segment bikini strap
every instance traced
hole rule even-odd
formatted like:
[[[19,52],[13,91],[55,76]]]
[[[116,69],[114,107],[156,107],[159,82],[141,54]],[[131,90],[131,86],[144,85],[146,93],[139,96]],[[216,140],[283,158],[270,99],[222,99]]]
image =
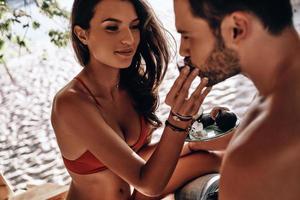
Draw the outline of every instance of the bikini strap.
[[[96,103],[97,105],[101,107],[100,103],[98,102],[96,98],[91,91],[84,82],[83,80],[78,77],[73,78],[75,79],[81,83],[83,87],[87,90],[90,95]]]

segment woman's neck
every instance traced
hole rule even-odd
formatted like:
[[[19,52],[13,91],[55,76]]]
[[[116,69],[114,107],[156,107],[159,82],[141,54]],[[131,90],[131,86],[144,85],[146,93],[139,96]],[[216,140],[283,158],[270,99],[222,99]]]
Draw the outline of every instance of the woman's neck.
[[[93,63],[89,64],[84,68],[82,72],[83,74],[86,78],[90,87],[92,87],[91,89],[93,93],[96,97],[108,98],[109,99],[114,99],[114,97],[119,88],[120,70],[121,69],[111,67],[103,64],[91,64]]]

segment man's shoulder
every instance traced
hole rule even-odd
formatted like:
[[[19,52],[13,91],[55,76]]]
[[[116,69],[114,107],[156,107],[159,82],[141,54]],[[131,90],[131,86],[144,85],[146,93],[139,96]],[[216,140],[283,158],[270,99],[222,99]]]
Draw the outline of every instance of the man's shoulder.
[[[237,130],[237,134],[232,140],[228,147],[227,152],[229,157],[237,162],[242,162],[239,164],[245,164],[244,161],[253,158],[252,163],[259,162],[265,160],[274,158],[274,160],[276,156],[281,156],[288,152],[290,154],[298,152],[300,145],[300,117],[296,116],[299,114],[291,115],[287,112],[279,112],[271,109],[267,109],[264,111],[259,113],[252,121],[248,121],[248,124],[244,126]],[[291,151],[289,150],[294,149]]]
[[[230,145],[222,163],[221,172],[220,193],[221,199],[286,199],[295,199],[293,194],[300,194],[298,189],[300,173],[299,169],[300,165],[300,137],[299,133],[291,128],[282,128],[274,122],[265,120],[261,122],[257,127],[250,130],[245,129],[240,134]],[[289,197],[279,192],[276,197],[274,195],[274,190],[279,191],[289,191]],[[254,194],[248,191],[255,191]]]

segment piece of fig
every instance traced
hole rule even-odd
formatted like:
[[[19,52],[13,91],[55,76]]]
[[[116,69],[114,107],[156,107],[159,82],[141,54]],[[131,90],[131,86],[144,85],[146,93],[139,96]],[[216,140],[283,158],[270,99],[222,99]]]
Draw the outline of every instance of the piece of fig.
[[[217,116],[215,122],[219,129],[225,132],[235,127],[237,119],[237,116],[232,112],[230,112],[225,110],[221,110]]]
[[[211,118],[210,114],[206,113],[207,114],[203,114],[202,116],[198,121],[202,123],[203,124],[203,128],[205,128],[209,126],[214,124],[216,122]]]

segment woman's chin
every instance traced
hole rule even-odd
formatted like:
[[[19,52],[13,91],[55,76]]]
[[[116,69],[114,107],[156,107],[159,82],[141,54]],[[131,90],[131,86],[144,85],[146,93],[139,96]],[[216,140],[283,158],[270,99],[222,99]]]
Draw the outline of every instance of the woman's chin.
[[[126,62],[123,62],[119,63],[113,66],[116,68],[123,69],[129,68],[129,67],[131,64],[131,62],[128,62],[124,63]]]
[[[124,69],[129,67],[132,63],[133,58],[129,58],[131,59],[119,59],[115,61],[117,62],[114,62],[113,66],[117,68]]]

